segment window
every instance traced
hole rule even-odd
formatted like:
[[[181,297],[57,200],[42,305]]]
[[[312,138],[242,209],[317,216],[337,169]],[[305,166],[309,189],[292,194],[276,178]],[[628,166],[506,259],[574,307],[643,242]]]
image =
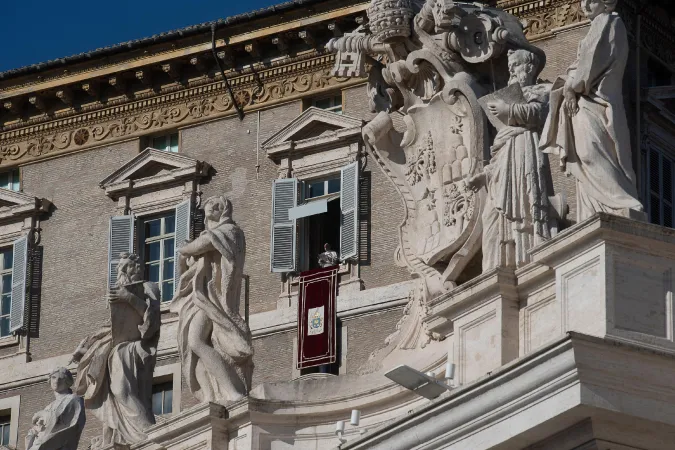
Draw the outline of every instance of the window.
[[[174,153],[178,152],[179,146],[179,135],[176,131],[176,133],[153,137],[151,143],[151,147],[156,149]]]
[[[665,66],[653,58],[649,58],[647,65],[647,78],[648,86],[650,87],[669,86],[673,84],[673,75],[671,71]]]
[[[157,282],[161,292],[161,301],[164,302],[170,301],[173,297],[174,289],[174,261],[175,239],[175,212],[161,216],[142,220],[143,259],[145,264],[145,276],[147,281]]]
[[[0,188],[15,191],[17,192],[20,191],[20,173],[19,168],[8,171],[0,172]]]
[[[173,381],[167,381],[153,385],[152,392],[152,407],[154,415],[164,415],[172,413],[173,405]]]
[[[10,327],[10,321],[12,297],[12,279],[13,257],[13,252],[12,248],[8,248],[0,250],[0,283],[1,287],[0,306],[0,337],[4,337],[11,334]]]
[[[332,250],[338,253],[341,261],[357,256],[359,171],[357,163],[352,163],[342,168],[339,174],[325,178],[300,181],[294,178],[275,180],[273,187],[271,266],[272,272],[293,272],[318,268],[318,257],[324,250],[324,244],[329,244]]]
[[[328,97],[323,97],[312,100],[312,106],[339,114],[343,114],[342,101],[342,97],[341,93],[338,95],[332,95]]]
[[[0,445],[7,446],[7,448],[10,444],[10,435],[11,415],[4,413],[0,413]]]
[[[643,166],[646,173],[644,187],[646,191],[646,204],[650,222],[656,224],[668,227],[673,227],[674,214],[673,203],[673,160],[657,149],[653,147],[642,153]]]

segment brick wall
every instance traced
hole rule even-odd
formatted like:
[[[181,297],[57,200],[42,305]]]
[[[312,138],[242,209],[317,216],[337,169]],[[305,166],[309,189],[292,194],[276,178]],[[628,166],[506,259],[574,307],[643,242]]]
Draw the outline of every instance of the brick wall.
[[[357,373],[360,368],[368,359],[371,353],[383,347],[385,339],[396,330],[396,325],[402,316],[402,309],[398,308],[387,312],[371,314],[343,321],[343,327],[347,327],[347,345],[348,349],[347,354],[347,373]]]
[[[255,367],[253,375],[253,388],[263,383],[287,381],[292,378],[294,356],[293,353],[293,339],[295,335],[295,329],[293,331],[275,334],[257,339],[253,340],[254,352],[254,363]]]
[[[72,352],[81,339],[94,332],[110,318],[104,299],[106,293],[109,217],[115,214],[116,202],[107,197],[98,183],[138,153],[138,141],[128,142],[28,165],[23,168],[23,188],[26,193],[51,200],[54,205],[53,211],[42,223],[42,244],[44,248],[41,311],[39,338],[31,340],[31,353],[34,360]]]

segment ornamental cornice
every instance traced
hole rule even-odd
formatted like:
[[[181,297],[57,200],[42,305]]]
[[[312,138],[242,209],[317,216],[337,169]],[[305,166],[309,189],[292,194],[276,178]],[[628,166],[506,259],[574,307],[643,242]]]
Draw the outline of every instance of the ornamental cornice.
[[[101,110],[61,119],[38,125],[0,133],[0,166],[12,166],[43,158],[51,157],[149,134],[154,132],[192,125],[203,121],[216,119],[236,114],[236,110],[223,82],[214,82],[209,84]],[[334,64],[334,55],[327,55],[298,63],[229,79],[235,99],[243,111],[250,111],[297,99],[316,92],[363,83],[363,80],[332,77],[331,70]]]

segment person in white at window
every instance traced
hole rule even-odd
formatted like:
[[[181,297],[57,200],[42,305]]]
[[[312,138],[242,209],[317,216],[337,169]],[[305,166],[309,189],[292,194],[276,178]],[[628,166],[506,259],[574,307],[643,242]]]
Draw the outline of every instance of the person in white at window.
[[[319,267],[323,268],[334,266],[339,264],[339,260],[338,256],[336,252],[331,250],[331,247],[327,242],[324,246],[324,252],[319,255],[318,259]]]

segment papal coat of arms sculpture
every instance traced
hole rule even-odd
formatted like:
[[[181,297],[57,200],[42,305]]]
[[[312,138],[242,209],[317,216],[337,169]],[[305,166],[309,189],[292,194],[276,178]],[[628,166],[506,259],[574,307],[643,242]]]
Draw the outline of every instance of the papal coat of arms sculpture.
[[[413,292],[396,332],[387,341],[388,350],[421,348],[434,337],[425,332],[423,321],[430,300],[481,272],[485,273],[497,267],[519,267],[529,262],[529,250],[556,234],[567,209],[563,196],[553,194],[549,154],[568,156],[567,149],[580,159],[571,164],[579,193],[588,192],[586,217],[600,211],[623,214],[621,208],[642,211],[630,171],[613,175],[603,182],[625,187],[624,202],[614,199],[613,189],[598,196],[589,184],[588,168],[612,166],[614,160],[624,161],[626,156],[583,153],[596,144],[579,135],[574,147],[564,140],[549,137],[557,130],[566,130],[566,121],[552,132],[551,116],[558,117],[559,105],[548,106],[558,85],[537,82],[546,62],[546,54],[526,40],[522,23],[515,17],[499,9],[448,0],[372,0],[368,9],[369,22],[345,36],[331,40],[326,47],[337,55],[334,75],[367,78],[371,110],[379,114],[363,128],[364,139],[371,154],[400,193],[405,205],[405,217],[400,227],[400,244],[395,258],[421,281]],[[623,30],[620,19],[613,11],[617,0],[582,0],[583,5],[592,3],[588,17],[599,28],[585,39],[587,48],[615,47],[626,31],[606,34],[603,30]],[[576,80],[584,74],[575,68],[592,65],[580,50],[579,60],[561,80],[568,104],[584,103],[585,90],[599,80]],[[625,58],[615,57],[617,73],[623,74]],[[570,107],[570,128],[577,122]],[[623,113],[623,106],[617,104],[614,109]]]

